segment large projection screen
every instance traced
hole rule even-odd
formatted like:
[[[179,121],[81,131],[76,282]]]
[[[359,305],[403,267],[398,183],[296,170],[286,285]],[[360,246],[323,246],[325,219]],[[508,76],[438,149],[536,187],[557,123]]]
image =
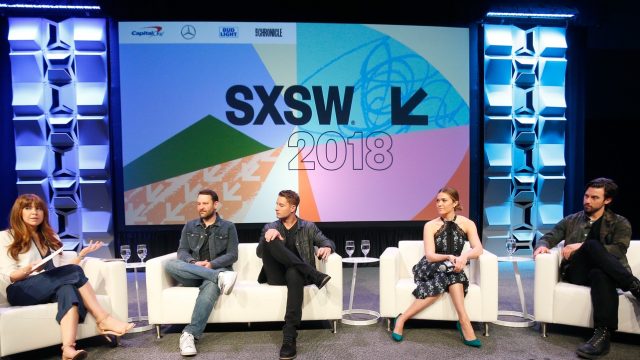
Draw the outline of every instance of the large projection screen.
[[[122,148],[125,225],[181,224],[197,216],[193,203],[199,190],[210,187],[220,195],[222,217],[237,223],[259,223],[273,221],[277,193],[284,189],[296,190],[302,197],[298,215],[315,222],[422,221],[437,216],[434,204],[437,189],[451,185],[460,191],[462,204],[469,204],[469,32],[467,28],[350,24],[216,22],[120,22],[119,36]]]

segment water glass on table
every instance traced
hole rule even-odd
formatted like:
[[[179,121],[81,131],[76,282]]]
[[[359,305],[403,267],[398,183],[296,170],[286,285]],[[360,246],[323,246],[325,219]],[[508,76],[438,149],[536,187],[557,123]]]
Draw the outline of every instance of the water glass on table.
[[[361,250],[364,255],[365,259],[366,258],[370,250],[370,241],[368,240],[362,240],[361,243]]]
[[[355,242],[352,240],[347,240],[345,244],[345,250],[349,257],[351,257],[355,251]]]
[[[144,259],[146,258],[147,254],[147,248],[146,244],[138,244],[137,247],[137,254],[141,261],[142,262],[144,263]]]
[[[129,245],[121,245],[120,248],[120,254],[125,263],[127,262],[131,255],[131,250]]]
[[[508,256],[510,257],[513,256],[513,255],[517,249],[517,243],[516,239],[512,236],[509,236],[506,240],[505,244]]]

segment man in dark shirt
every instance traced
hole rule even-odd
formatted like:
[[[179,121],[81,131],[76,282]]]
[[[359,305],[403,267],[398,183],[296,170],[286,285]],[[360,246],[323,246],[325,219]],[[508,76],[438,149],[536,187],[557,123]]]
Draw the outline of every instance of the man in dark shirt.
[[[205,189],[199,192],[197,199],[197,207],[200,217],[185,224],[182,231],[176,258],[167,262],[166,271],[177,281],[185,286],[199,287],[199,292],[192,315],[191,323],[185,327],[180,338],[179,344],[181,355],[186,356],[196,355],[195,339],[199,339],[204,330],[215,303],[221,293],[227,295],[232,291],[238,274],[232,271],[231,267],[238,257],[238,238],[235,226],[232,222],[224,220],[217,214],[218,196],[213,190]]]
[[[591,181],[586,185],[583,203],[584,210],[563,218],[553,229],[538,240],[534,253],[534,257],[541,253],[548,253],[550,248],[556,246],[561,240],[565,241],[562,251],[562,258],[560,273],[564,282],[591,287],[591,298],[594,315],[594,334],[587,342],[580,345],[575,352],[583,358],[594,359],[609,353],[611,332],[616,330],[618,325],[618,295],[616,287],[630,292],[640,301],[640,280],[633,275],[627,261],[626,254],[631,239],[631,226],[628,220],[607,208],[617,193],[617,186],[612,180],[605,178],[598,178]]]
[[[315,267],[315,256],[324,261],[335,249],[335,244],[322,233],[314,223],[298,218],[295,213],[300,202],[299,194],[291,190],[283,190],[278,195],[275,209],[278,220],[265,225],[262,230],[257,249],[257,256],[263,259],[263,267],[259,275],[258,282],[273,285],[286,285],[288,292],[283,331],[283,342],[280,352],[280,359],[294,359],[297,353],[296,348],[297,329],[301,322],[302,314],[303,290],[305,285],[314,284],[320,289],[330,280],[330,276],[319,272]],[[314,246],[318,247],[318,251],[314,254]]]

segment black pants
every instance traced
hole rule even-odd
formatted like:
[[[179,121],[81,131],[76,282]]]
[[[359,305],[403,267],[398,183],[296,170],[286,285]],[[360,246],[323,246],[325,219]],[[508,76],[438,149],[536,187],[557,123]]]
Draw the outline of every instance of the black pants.
[[[607,327],[611,330],[616,330],[618,326],[618,310],[619,300],[616,288],[627,290],[635,278],[618,260],[614,255],[610,254],[598,240],[590,239],[585,241],[579,249],[574,252],[563,275],[563,280],[577,285],[590,286],[591,298],[594,315],[594,327]]]
[[[283,241],[275,239],[266,243],[262,256],[263,266],[267,279],[268,285],[286,285],[288,291],[286,308],[283,331],[283,336],[296,338],[297,334],[297,329],[301,323],[304,285],[313,283],[313,279],[317,276],[318,272],[315,268],[305,262],[285,246]]]

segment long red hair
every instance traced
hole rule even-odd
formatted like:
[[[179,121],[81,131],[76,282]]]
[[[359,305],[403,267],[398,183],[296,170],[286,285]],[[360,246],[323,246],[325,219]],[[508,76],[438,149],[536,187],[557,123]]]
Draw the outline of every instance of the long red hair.
[[[37,237],[49,248],[56,250],[62,247],[62,243],[57,237],[48,220],[49,216],[48,209],[44,201],[38,196],[34,194],[23,194],[16,199],[11,210],[9,228],[14,240],[8,249],[8,253],[13,259],[18,260],[18,255],[27,252],[31,246],[31,239]],[[24,222],[23,217],[23,209],[30,206],[43,210],[43,221],[35,230]]]

